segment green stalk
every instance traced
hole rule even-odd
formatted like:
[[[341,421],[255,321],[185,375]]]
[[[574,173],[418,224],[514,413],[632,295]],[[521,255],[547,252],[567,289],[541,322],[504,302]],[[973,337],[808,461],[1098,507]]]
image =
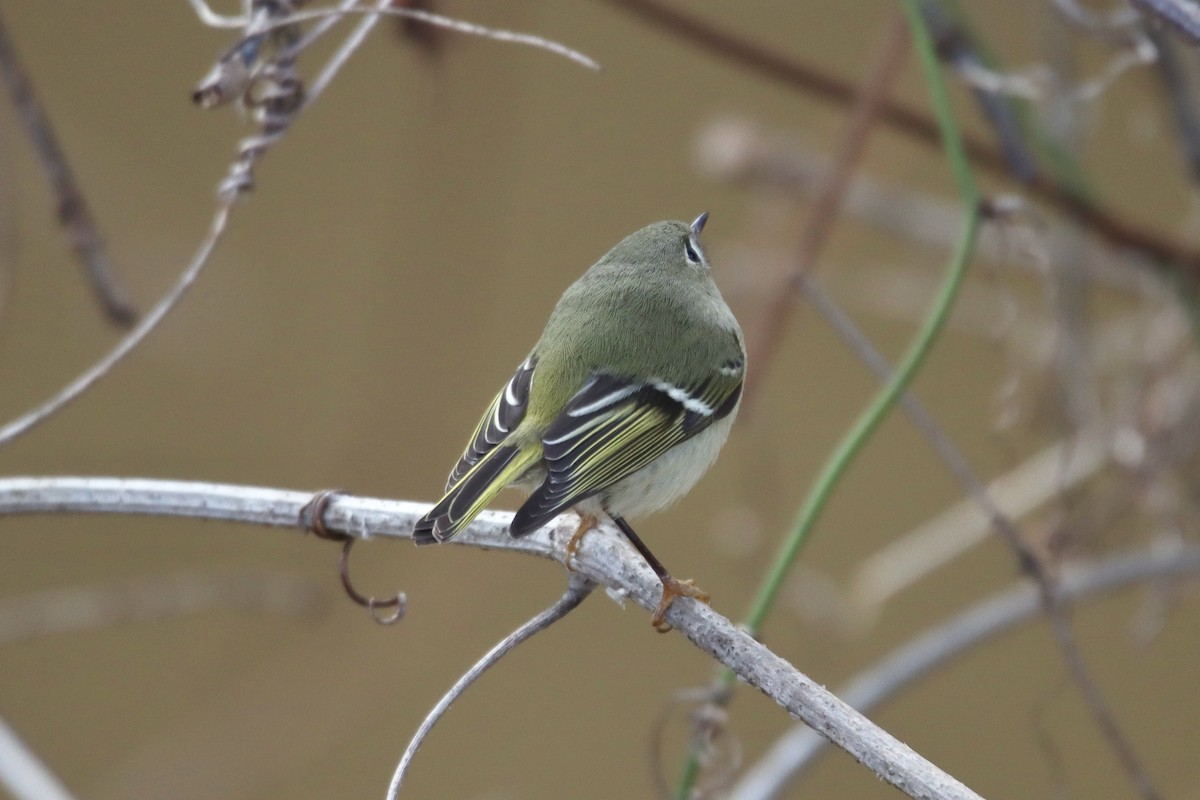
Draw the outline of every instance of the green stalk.
[[[771,609],[788,574],[836,486],[853,459],[905,391],[924,362],[946,322],[964,278],[982,220],[983,203],[965,152],[933,42],[920,13],[918,0],[901,0],[912,31],[913,39],[928,86],[950,167],[966,210],[962,228],[941,286],[918,332],[909,346],[896,370],[840,442],[817,478],[754,601],[744,623],[750,633],[755,636]],[[698,753],[693,746],[688,755],[676,794],[678,800],[688,800],[699,771]],[[719,684],[726,688],[732,685],[735,676],[727,670],[720,675]]]
[[[949,315],[966,272],[982,218],[982,198],[977,187],[953,116],[948,92],[934,46],[920,14],[918,0],[902,0],[913,31],[914,43],[928,83],[932,102],[954,178],[966,209],[966,216],[941,286],[917,334],[889,379],[842,439],[818,476],[754,601],[744,623],[752,635],[756,635],[774,603],[786,577],[838,482],[853,459],[910,384],[931,350]]]

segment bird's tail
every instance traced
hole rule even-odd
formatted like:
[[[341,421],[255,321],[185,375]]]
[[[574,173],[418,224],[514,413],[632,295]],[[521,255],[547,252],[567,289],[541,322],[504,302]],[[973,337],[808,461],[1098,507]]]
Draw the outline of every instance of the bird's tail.
[[[419,545],[446,541],[459,533],[491,502],[498,493],[523,474],[539,458],[539,448],[534,444],[523,447],[509,446],[496,447],[479,460],[460,480],[450,487],[442,499],[423,517],[416,523],[413,533],[414,542]]]

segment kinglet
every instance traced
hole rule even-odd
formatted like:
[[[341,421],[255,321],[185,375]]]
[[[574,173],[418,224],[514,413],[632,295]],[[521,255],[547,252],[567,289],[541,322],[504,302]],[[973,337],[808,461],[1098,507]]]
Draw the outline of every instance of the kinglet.
[[[414,526],[416,544],[447,541],[468,525],[504,487],[515,486],[531,493],[514,517],[509,530],[515,538],[530,533],[571,507],[579,513],[582,522],[568,546],[567,564],[580,539],[602,513],[609,515],[663,581],[663,596],[651,624],[664,631],[663,615],[677,595],[708,599],[692,582],[675,580],[623,519],[663,509],[687,492],[713,463],[729,432],[739,404],[745,367],[745,350],[741,329],[714,282],[698,239],[708,217],[705,212],[691,224],[664,220],[626,237],[567,289],[557,304],[538,343],[487,408],[459,462],[449,476],[444,497]]]

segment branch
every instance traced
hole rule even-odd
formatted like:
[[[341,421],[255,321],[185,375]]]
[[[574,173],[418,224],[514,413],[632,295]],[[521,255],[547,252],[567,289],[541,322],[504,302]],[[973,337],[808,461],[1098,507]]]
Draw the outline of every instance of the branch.
[[[443,696],[423,721],[407,747],[395,771],[385,800],[393,800],[397,797],[408,769],[425,738],[454,702],[489,669],[513,649],[562,619],[581,604],[594,591],[595,585],[574,571],[570,576],[567,589],[559,600],[524,623],[494,646],[465,673],[455,683]]]
[[[190,263],[174,286],[144,318],[108,353],[42,404],[0,428],[0,448],[44,421],[76,399],[84,392],[107,374],[148,336],[179,302],[194,283],[223,234],[235,198],[230,196],[222,200],[213,218],[210,229]]]
[[[858,92],[840,137],[840,146],[831,168],[816,191],[797,248],[790,275],[764,311],[759,333],[750,348],[756,367],[747,377],[743,400],[748,410],[756,398],[775,359],[785,326],[795,306],[799,285],[806,273],[814,270],[839,218],[856,170],[864,156],[882,104],[886,101],[908,51],[909,31],[903,15],[895,13],[869,73]]]
[[[1169,24],[1186,37],[1194,44],[1200,41],[1200,9],[1193,3],[1176,0],[1131,0],[1132,5],[1151,15]]]
[[[856,758],[884,780],[914,798],[946,800],[979,800],[979,796],[845,704],[714,610],[688,597],[674,602],[665,617],[675,630]],[[302,509],[312,497],[307,493],[245,486],[138,479],[67,477],[19,477],[0,479],[0,516],[37,513],[112,513],[186,517],[241,522],[297,530]],[[586,536],[571,562],[582,577],[616,589],[648,611],[657,607],[661,588],[658,579],[611,523],[599,526],[607,535]],[[325,528],[357,537],[384,536],[410,538],[415,521],[429,508],[425,504],[339,495],[331,500],[324,515]],[[577,523],[569,514],[523,538],[515,539],[506,532],[512,514],[486,510],[451,544],[517,552],[561,561]]]
[[[777,53],[658,0],[604,0],[655,26],[711,53],[797,90],[831,102],[845,105],[851,102],[857,90],[853,83],[829,74],[820,67]],[[1172,264],[1194,277],[1200,277],[1200,251],[1133,222],[1077,193],[1069,186],[1039,170],[1025,186],[1035,196],[1051,205],[1114,247],[1135,249],[1154,259],[1146,265],[1163,268]],[[890,100],[881,106],[880,119],[895,130],[930,146],[938,146],[941,138],[934,120],[919,110]],[[965,136],[964,148],[972,163],[995,173],[1008,175],[1009,168],[1002,153],[981,139]]]
[[[1039,618],[1042,607],[1037,588],[1023,583],[979,603],[920,634],[860,674],[837,693],[862,713],[869,713],[898,692],[950,660],[1019,625]],[[1056,600],[1064,606],[1143,582],[1200,573],[1200,546],[1186,548],[1125,554],[1097,563],[1067,567],[1056,589]],[[776,797],[794,775],[805,768],[825,749],[825,741],[806,728],[797,725],[778,739],[763,758],[747,771],[727,796],[732,800],[765,800]]]
[[[0,75],[6,84],[19,119],[34,147],[57,200],[57,215],[91,283],[92,289],[109,319],[126,328],[135,321],[136,313],[126,293],[116,281],[101,238],[86,200],[77,183],[47,116],[42,109],[9,38],[4,22],[0,18]]]

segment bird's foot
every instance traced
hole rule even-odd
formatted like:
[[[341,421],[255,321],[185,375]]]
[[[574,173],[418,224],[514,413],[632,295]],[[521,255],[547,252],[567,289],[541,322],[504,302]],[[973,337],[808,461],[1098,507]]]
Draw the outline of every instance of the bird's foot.
[[[572,562],[585,534],[597,525],[597,518],[592,515],[584,515],[580,514],[580,522],[576,530],[568,541],[565,548],[564,565],[569,572],[573,572]]]
[[[668,633],[673,627],[663,618],[676,597],[684,596],[696,599],[703,603],[707,604],[710,598],[708,594],[701,589],[690,579],[681,581],[667,575],[662,578],[663,593],[660,603],[651,620],[651,624],[658,633]]]

